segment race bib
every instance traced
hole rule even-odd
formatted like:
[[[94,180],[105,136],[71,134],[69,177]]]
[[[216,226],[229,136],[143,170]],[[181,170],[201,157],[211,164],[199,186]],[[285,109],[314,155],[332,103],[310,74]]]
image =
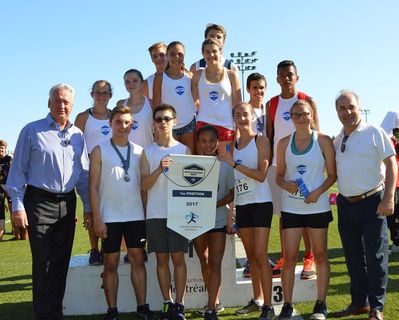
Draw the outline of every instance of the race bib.
[[[246,177],[244,178],[243,178],[235,180],[235,192],[237,196],[240,196],[252,194],[255,192],[255,184],[253,180],[250,178]]]
[[[300,200],[304,201],[306,198],[302,191],[298,188],[296,192],[294,193],[289,193],[289,198]],[[311,186],[308,184],[306,184],[307,190],[311,190]]]

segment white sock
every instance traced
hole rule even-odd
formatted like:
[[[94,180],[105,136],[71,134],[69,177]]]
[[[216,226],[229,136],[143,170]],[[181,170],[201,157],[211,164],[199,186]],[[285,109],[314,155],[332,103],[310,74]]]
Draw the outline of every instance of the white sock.
[[[264,303],[264,300],[256,299],[254,300],[255,304],[259,307],[262,307]]]

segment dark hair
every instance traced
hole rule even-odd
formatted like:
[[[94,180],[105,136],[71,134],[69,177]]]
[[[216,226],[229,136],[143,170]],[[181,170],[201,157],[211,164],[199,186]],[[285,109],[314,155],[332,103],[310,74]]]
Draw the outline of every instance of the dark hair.
[[[99,84],[103,84],[108,85],[109,89],[109,91],[112,95],[112,88],[110,83],[106,80],[98,80],[94,82],[92,86],[91,92],[93,93],[95,86]]]
[[[7,144],[8,145],[6,141],[4,140],[0,140],[0,146],[5,146],[3,147],[7,148]]]
[[[205,39],[202,44],[201,48],[201,52],[203,53],[206,45],[216,45],[219,49],[220,51],[221,49],[221,48],[219,44],[213,39]]]
[[[290,60],[284,60],[280,62],[277,66],[277,74],[279,70],[283,68],[293,66],[295,70],[295,73],[297,73],[297,69],[295,64],[294,61]]]
[[[265,76],[259,73],[255,72],[256,73],[251,73],[247,78],[247,80],[246,85],[248,89],[249,89],[251,81],[256,81],[263,80],[265,83],[265,87],[267,86],[267,82]]]
[[[166,55],[170,49],[170,48],[174,47],[178,45],[182,46],[184,51],[185,51],[185,47],[184,44],[179,41],[172,41],[172,43],[171,41],[167,47],[166,51]],[[169,61],[167,61],[167,64],[165,70],[168,70],[169,68]],[[184,66],[184,62],[183,65],[182,71],[187,71]]]
[[[219,139],[219,136],[218,131],[214,126],[210,125],[206,125],[197,130],[196,135],[197,140],[199,140],[200,135],[206,132],[212,132],[217,139]]]
[[[133,119],[131,108],[127,106],[115,106],[117,107],[113,108],[110,114],[110,117],[109,122],[112,122],[113,119],[116,115],[121,114],[130,114],[132,117]]]
[[[155,120],[155,116],[157,112],[164,111],[171,111],[173,117],[176,117],[176,112],[175,108],[171,105],[163,103],[159,105],[153,110],[153,120]]]
[[[212,29],[220,31],[223,35],[224,41],[226,38],[227,34],[225,28],[223,26],[211,23],[207,24],[204,34],[204,38],[206,39],[207,38],[209,33]]]
[[[132,73],[133,73],[137,74],[141,81],[142,83],[144,80],[142,73],[139,70],[135,69],[130,69],[128,70],[124,73],[124,78],[127,74]]]

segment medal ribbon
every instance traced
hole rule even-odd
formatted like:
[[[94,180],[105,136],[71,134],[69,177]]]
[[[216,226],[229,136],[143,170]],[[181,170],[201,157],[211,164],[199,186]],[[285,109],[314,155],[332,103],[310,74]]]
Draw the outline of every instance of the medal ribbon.
[[[129,142],[128,141],[127,159],[124,159],[118,148],[116,146],[112,140],[113,139],[110,139],[111,143],[112,146],[118,155],[122,163],[122,166],[125,172],[125,175],[128,175],[128,170],[130,166],[130,160],[131,146]]]

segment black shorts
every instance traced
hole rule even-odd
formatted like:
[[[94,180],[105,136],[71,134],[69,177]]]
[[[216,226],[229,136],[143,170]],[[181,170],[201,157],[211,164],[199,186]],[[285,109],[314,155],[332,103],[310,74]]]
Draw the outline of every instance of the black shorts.
[[[328,228],[329,223],[334,220],[331,211],[321,213],[313,214],[296,214],[285,212],[281,212],[282,229],[293,228],[307,228],[305,227],[312,228],[321,229]]]
[[[236,220],[238,228],[244,228],[261,227],[270,228],[272,220],[273,214],[273,207],[272,202],[266,202],[262,203],[253,203],[244,205],[240,205],[236,206]]]
[[[208,233],[212,233],[219,232],[226,233],[227,229],[227,228],[226,226],[219,228],[214,228],[206,232]]]
[[[114,253],[120,251],[122,236],[123,234],[126,244],[127,248],[144,248],[146,241],[146,228],[144,219],[139,221],[118,222],[112,223],[106,223],[107,229],[107,238],[102,241],[102,246],[104,253]]]

